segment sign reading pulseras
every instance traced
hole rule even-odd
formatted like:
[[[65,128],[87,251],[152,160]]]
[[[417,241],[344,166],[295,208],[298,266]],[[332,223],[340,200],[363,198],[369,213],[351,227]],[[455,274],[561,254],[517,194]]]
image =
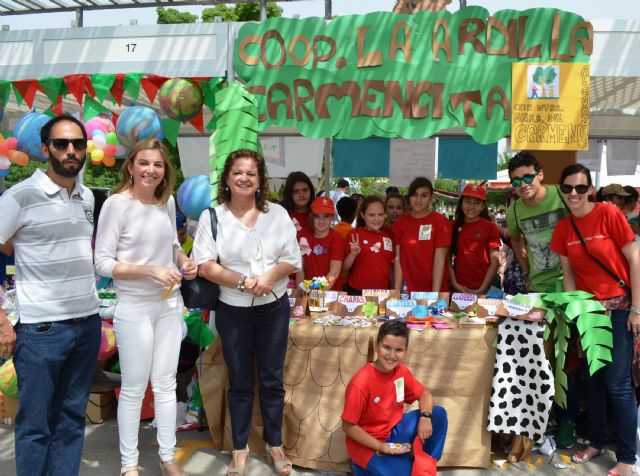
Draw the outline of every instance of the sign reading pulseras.
[[[373,136],[415,139],[428,137],[445,128],[461,127],[479,143],[492,143],[510,133],[512,112],[511,101],[511,75],[513,62],[588,62],[593,46],[593,27],[577,14],[553,9],[503,10],[491,15],[483,7],[468,7],[455,12],[420,12],[414,15],[385,12],[340,17],[328,23],[319,18],[297,19],[274,18],[258,23],[249,23],[242,26],[235,44],[235,70],[258,100],[261,130],[270,126],[295,127],[305,136],[357,139]]]

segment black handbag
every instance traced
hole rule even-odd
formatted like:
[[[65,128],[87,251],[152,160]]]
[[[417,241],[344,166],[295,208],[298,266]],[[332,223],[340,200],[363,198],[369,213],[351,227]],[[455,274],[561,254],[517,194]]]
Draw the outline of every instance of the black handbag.
[[[218,284],[199,276],[192,280],[182,280],[181,285],[181,292],[185,306],[191,308],[203,308],[215,310],[218,304],[220,290]],[[211,230],[213,239],[216,240],[217,236],[217,216],[214,208],[209,208],[211,220]]]

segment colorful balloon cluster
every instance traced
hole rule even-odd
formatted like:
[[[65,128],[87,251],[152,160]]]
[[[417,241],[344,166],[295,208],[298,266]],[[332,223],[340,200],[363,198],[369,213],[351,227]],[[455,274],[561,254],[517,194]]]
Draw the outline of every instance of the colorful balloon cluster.
[[[111,167],[115,165],[115,158],[120,157],[126,154],[126,148],[119,143],[115,127],[109,116],[105,114],[101,114],[85,122],[85,128],[90,139],[87,145],[87,153],[93,165],[98,165],[103,164],[106,166]]]
[[[11,163],[21,166],[26,165],[29,161],[29,157],[23,152],[16,150],[18,143],[17,138],[11,137],[5,139],[1,133],[0,136],[0,176],[8,176]]]
[[[0,368],[0,393],[1,393],[9,397],[16,397],[18,384],[17,376],[12,359],[8,359]]]

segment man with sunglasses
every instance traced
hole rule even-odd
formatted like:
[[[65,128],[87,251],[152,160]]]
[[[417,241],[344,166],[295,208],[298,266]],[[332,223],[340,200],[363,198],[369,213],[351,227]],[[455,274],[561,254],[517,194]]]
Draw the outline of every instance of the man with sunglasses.
[[[14,361],[18,379],[19,410],[16,419],[16,467],[18,476],[78,474],[84,437],[85,413],[100,342],[101,324],[98,314],[98,299],[95,287],[91,242],[93,223],[94,197],[89,189],[77,182],[77,176],[83,168],[87,145],[86,132],[80,120],[68,115],[62,115],[52,119],[41,128],[42,151],[48,161],[46,172],[38,168],[31,177],[14,186],[0,197],[0,208],[3,217],[0,221],[0,246],[12,239],[16,258],[16,283],[18,307]],[[5,355],[13,353],[13,346],[0,348]]]
[[[518,199],[510,205],[507,211],[507,226],[515,255],[526,277],[527,289],[532,292],[546,293],[555,291],[558,278],[562,278],[562,270],[559,256],[550,249],[551,237],[558,221],[568,215],[568,211],[556,186],[546,186],[542,184],[544,173],[537,159],[530,153],[522,151],[512,157],[508,166],[510,180]],[[559,447],[570,448],[575,444],[575,421],[578,412],[577,395],[568,395],[568,411],[559,410],[561,420],[556,440]],[[565,368],[570,379],[575,378],[571,364],[572,360],[568,359],[568,364]]]

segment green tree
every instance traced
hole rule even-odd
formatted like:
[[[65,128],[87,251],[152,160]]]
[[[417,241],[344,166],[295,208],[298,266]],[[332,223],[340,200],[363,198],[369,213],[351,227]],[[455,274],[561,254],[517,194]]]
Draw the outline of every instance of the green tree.
[[[550,66],[544,67],[538,66],[534,72],[532,79],[537,84],[541,86],[541,97],[547,97],[545,86],[546,85],[553,83],[557,75],[554,67]]]
[[[187,12],[182,12],[176,9],[172,8],[166,9],[162,7],[158,7],[156,10],[157,14],[157,24],[166,24],[189,23],[196,23],[198,16]]]
[[[215,17],[219,17],[225,22],[233,22],[237,21],[237,13],[235,7],[230,7],[225,4],[220,4],[213,7],[203,9],[202,14],[202,23],[211,23],[215,22]]]
[[[119,161],[112,167],[108,167],[104,165],[93,165],[90,160],[87,159],[83,171],[83,184],[90,188],[103,188],[113,190],[120,180],[120,170],[121,162]]]
[[[43,169],[47,169],[47,163],[30,160],[25,166],[20,166],[12,165],[10,168],[10,173],[5,179],[5,187],[8,188],[14,185],[31,176],[37,168]]]
[[[260,21],[260,7],[258,3],[240,3],[233,7],[229,7],[223,4],[210,8],[205,8],[202,13],[202,19],[203,23],[210,23],[215,21],[215,17],[219,17],[224,21],[236,21],[240,22],[251,21]],[[278,17],[282,15],[283,9],[274,2],[269,2],[267,5],[267,18]]]

